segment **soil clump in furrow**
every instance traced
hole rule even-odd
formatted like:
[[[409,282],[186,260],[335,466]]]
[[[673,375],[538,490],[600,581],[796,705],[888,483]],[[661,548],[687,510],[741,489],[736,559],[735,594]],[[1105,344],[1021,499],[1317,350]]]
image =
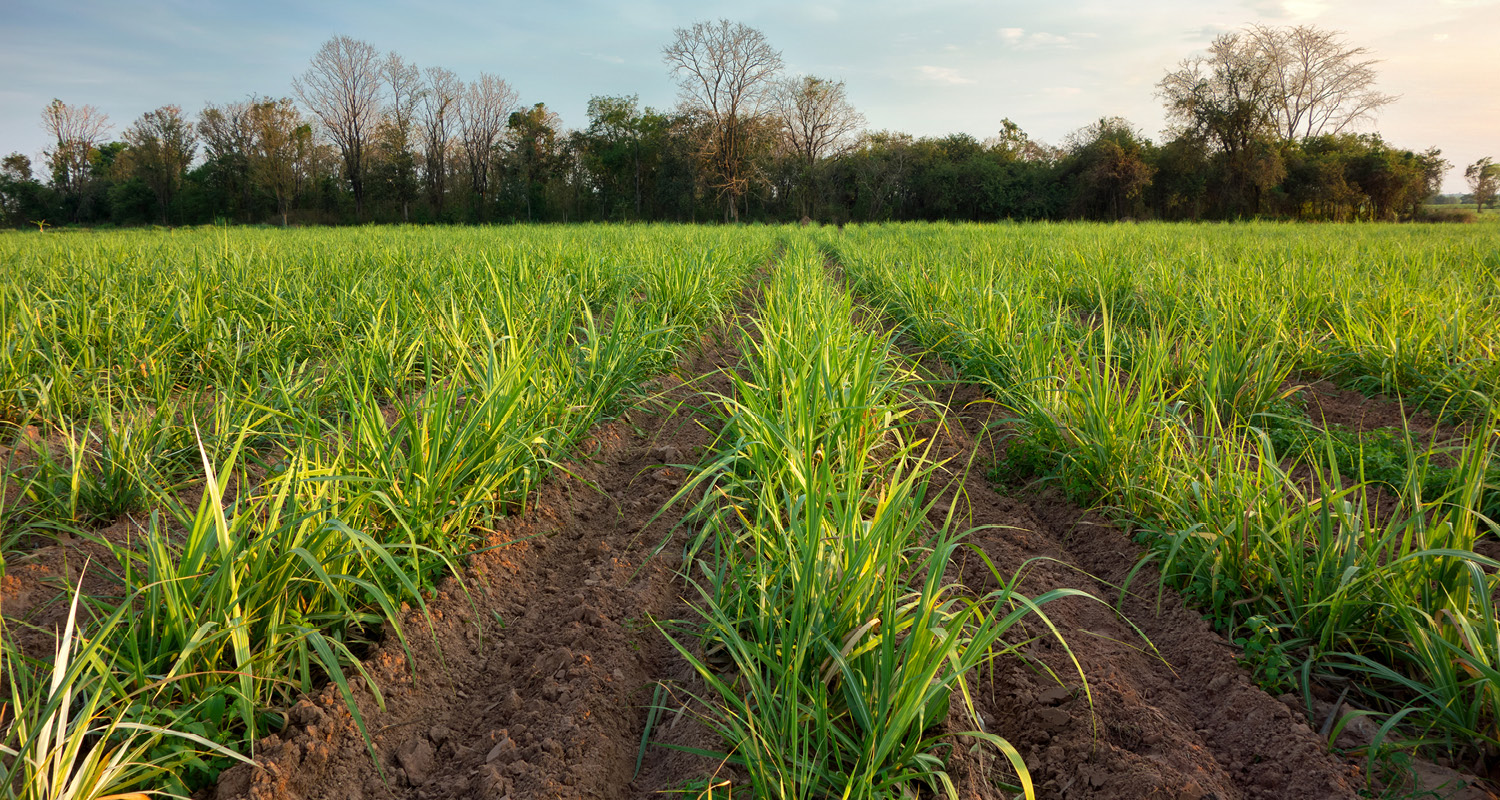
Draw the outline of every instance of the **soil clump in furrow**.
[[[261,743],[254,766],[226,770],[213,797],[224,798],[347,800],[358,798],[608,798],[646,796],[714,771],[716,763],[652,746],[636,780],[643,729],[659,683],[690,681],[691,670],[657,630],[655,623],[690,616],[678,570],[686,535],[676,508],[657,514],[688,478],[682,464],[696,463],[714,439],[705,410],[711,393],[727,391],[728,379],[720,370],[738,364],[737,332],[730,326],[705,339],[677,373],[647,383],[657,400],[599,428],[579,449],[581,456],[550,480],[525,512],[509,519],[484,542],[457,579],[449,578],[428,604],[432,625],[414,610],[403,625],[413,658],[409,659],[391,635],[365,663],[383,693],[386,707],[381,711],[366,690],[358,704],[374,741],[378,769],[334,686],[297,704],[288,730]],[[704,748],[717,743],[691,715],[677,715],[651,737]]]

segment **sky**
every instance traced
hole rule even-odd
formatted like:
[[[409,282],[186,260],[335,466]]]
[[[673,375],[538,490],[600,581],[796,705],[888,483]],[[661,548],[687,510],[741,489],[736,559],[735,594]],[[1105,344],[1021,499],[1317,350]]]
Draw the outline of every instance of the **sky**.
[[[130,2],[2,0],[0,41],[0,153],[23,152],[39,165],[46,138],[40,126],[41,110],[54,96],[70,104],[93,104],[109,115],[116,138],[141,113],[171,103],[194,115],[203,105],[260,96],[286,96],[323,40],[347,34],[426,66],[445,66],[469,80],[486,71],[508,80],[526,103],[545,102],[570,127],[584,127],[590,96],[637,94],[644,105],[670,108],[678,95],[660,55],[678,27],[722,17],[757,27],[782,53],[788,72],[841,79],[871,128],[938,136],[962,131],[984,140],[1008,117],[1034,138],[1051,143],[1103,116],[1123,116],[1158,141],[1164,123],[1154,84],[1180,60],[1204,49],[1215,35],[1251,24],[1307,24],[1338,30],[1380,59],[1378,89],[1401,98],[1383,111],[1374,127],[1394,146],[1419,150],[1437,146],[1452,164],[1444,191],[1464,191],[1463,167],[1485,155],[1500,157],[1500,73],[1493,55],[1500,28],[1500,0],[1062,0],[788,1],[724,3],[650,0],[458,3],[451,0],[346,0],[231,2],[208,0]]]

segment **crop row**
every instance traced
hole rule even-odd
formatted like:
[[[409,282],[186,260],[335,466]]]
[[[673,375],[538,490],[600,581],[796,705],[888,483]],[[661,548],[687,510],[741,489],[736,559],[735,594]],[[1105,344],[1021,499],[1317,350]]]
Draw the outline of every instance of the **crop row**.
[[[769,255],[770,237],[643,229],[573,229],[455,236],[403,231],[269,235],[250,231],[60,236],[0,252],[10,268],[0,286],[5,355],[0,367],[0,407],[17,444],[6,470],[0,569],[32,559],[54,542],[88,542],[110,590],[75,598],[56,654],[27,653],[7,630],[1,655],[9,698],[0,771],[0,797],[51,798],[70,786],[91,797],[134,786],[180,792],[211,779],[228,759],[284,724],[283,712],[302,693],[331,678],[350,704],[361,687],[380,697],[353,655],[360,644],[391,624],[492,528],[494,517],[523,508],[534,485],[596,422],[631,401],[636,383],[667,366],[735,297],[750,271]],[[125,534],[105,535],[103,525],[123,515]]]
[[[1060,589],[1030,600],[1014,591],[1017,578],[994,573],[995,590],[980,596],[949,580],[949,564],[966,545],[951,516],[940,526],[927,521],[940,490],[941,467],[915,426],[942,413],[915,390],[916,377],[887,334],[870,332],[855,324],[853,302],[826,274],[823,251],[809,238],[796,239],[768,283],[757,317],[742,338],[746,361],[717,407],[723,425],[713,453],[682,492],[703,488],[703,499],[688,517],[697,531],[686,560],[696,584],[702,622],[675,633],[679,650],[697,669],[709,692],[698,700],[725,749],[707,755],[738,768],[753,797],[908,797],[920,789],[956,799],[945,758],[962,731],[1010,762],[1027,797],[1032,785],[1018,752],[986,727],[969,693],[974,671],[998,657],[1015,657],[1016,625],[1027,618],[1043,630],[1051,628],[1039,606],[1076,591]]]
[[[1239,644],[1264,685],[1277,688],[1347,687],[1348,702],[1385,719],[1386,744],[1435,745],[1466,759],[1495,755],[1500,742],[1500,621],[1496,617],[1497,563],[1474,552],[1475,541],[1497,526],[1482,510],[1493,506],[1496,489],[1495,332],[1476,322],[1495,315],[1493,251],[1465,251],[1466,242],[1448,242],[1448,249],[1392,248],[1381,232],[1345,241],[1274,229],[1158,229],[1137,235],[1118,229],[931,229],[861,230],[840,240],[838,252],[851,285],[897,318],[909,334],[988,387],[1008,412],[1014,433],[996,477],[1055,479],[1078,500],[1102,506],[1135,530],[1168,582],[1201,607]],[[1310,371],[1456,410],[1472,422],[1466,442],[1422,442],[1408,431],[1363,439],[1312,425],[1295,401],[1293,377]],[[1375,451],[1399,453],[1400,467],[1367,476]]]
[[[857,248],[878,241],[900,249],[892,266],[921,277],[932,270],[959,266],[994,270],[1022,281],[1016,288],[1044,304],[1068,309],[1064,324],[1089,326],[1107,311],[1116,329],[1187,335],[1250,355],[1268,354],[1279,369],[1322,376],[1370,393],[1385,392],[1456,417],[1482,417],[1500,396],[1500,330],[1490,322],[1500,316],[1500,254],[1488,232],[1427,226],[1310,228],[1303,226],[1259,223],[1233,226],[1108,225],[1051,225],[1004,226],[921,225],[859,229],[845,240]],[[968,291],[1010,293],[1011,286],[973,284]],[[1275,374],[1256,375],[1273,390]]]

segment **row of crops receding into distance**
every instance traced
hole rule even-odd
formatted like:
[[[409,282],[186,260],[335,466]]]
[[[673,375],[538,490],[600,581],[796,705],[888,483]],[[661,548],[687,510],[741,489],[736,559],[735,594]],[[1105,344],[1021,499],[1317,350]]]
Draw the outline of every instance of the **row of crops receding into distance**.
[[[670,556],[674,618],[644,612],[605,622],[662,648],[678,667],[641,661],[650,679],[626,688],[630,769],[603,782],[611,796],[636,797],[667,787],[694,797],[1116,797],[1160,761],[1160,784],[1222,797],[1329,796],[1269,755],[1233,748],[1184,720],[1194,674],[1160,638],[1180,612],[1195,636],[1233,654],[1235,679],[1284,718],[1264,753],[1311,751],[1342,793],[1400,797],[1435,788],[1433,774],[1482,787],[1500,775],[1500,244],[1483,226],[905,225],[828,228],[615,226],[0,233],[0,798],[102,798],[134,791],[210,796],[222,771],[290,769],[262,757],[270,741],[293,741],[298,698],[333,695],[373,776],[347,797],[464,797],[472,787],[424,781],[409,748],[394,756],[383,678],[366,663],[377,650],[404,658],[413,677],[451,669],[439,625],[507,626],[472,558],[535,546],[505,537],[507,519],[553,519],[544,486],[600,493],[598,432],[610,429],[684,471],[680,485],[646,511],[675,531],[666,541],[604,541],[636,581],[652,560]],[[977,487],[1021,508],[1064,505],[1089,522],[1034,550],[999,551],[1011,527],[974,511]],[[514,757],[474,743],[491,786],[518,787],[573,748],[549,739]],[[1127,648],[1178,694],[1124,701],[1101,643]],[[1077,540],[1106,529],[1120,541],[1109,581],[1072,554]],[[694,453],[647,447],[645,418],[708,432]],[[1120,716],[1166,718],[1185,739],[1121,734]],[[1063,758],[1064,726],[1110,755]],[[466,598],[456,621],[429,606],[439,591]],[[723,372],[693,367],[710,345],[731,353]],[[667,377],[701,394],[664,400]],[[507,641],[474,637],[504,661]],[[494,679],[496,704],[519,687]],[[1081,619],[1116,618],[1117,635]]]

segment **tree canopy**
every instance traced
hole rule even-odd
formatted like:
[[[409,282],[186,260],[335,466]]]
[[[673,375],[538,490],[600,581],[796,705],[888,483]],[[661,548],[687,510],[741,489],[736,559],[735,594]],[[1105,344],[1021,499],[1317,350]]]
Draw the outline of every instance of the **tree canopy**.
[[[934,138],[869,129],[844,80],[833,76],[785,74],[782,53],[756,28],[722,18],[676,29],[660,54],[680,93],[675,109],[644,108],[636,95],[592,97],[583,126],[572,130],[547,106],[499,75],[483,72],[469,81],[440,66],[420,66],[362,40],[336,35],[316,50],[289,98],[260,97],[209,104],[192,120],[173,104],[142,114],[112,143],[108,118],[92,106],[52,101],[41,114],[50,144],[39,176],[26,157],[13,153],[0,170],[0,220],[6,224],[263,222],[292,223],[634,220],[776,220],[1213,219],[1266,215],[1292,219],[1377,220],[1416,217],[1449,166],[1438,151],[1396,148],[1371,128],[1379,111],[1397,99],[1376,90],[1376,58],[1338,33],[1310,26],[1251,26],[1225,34],[1166,71],[1156,87],[1169,126],[1158,141],[1123,118],[1102,117],[1049,146],[1006,117],[987,139],[959,133]],[[1500,169],[1487,158],[1465,171],[1480,206],[1495,202]]]

